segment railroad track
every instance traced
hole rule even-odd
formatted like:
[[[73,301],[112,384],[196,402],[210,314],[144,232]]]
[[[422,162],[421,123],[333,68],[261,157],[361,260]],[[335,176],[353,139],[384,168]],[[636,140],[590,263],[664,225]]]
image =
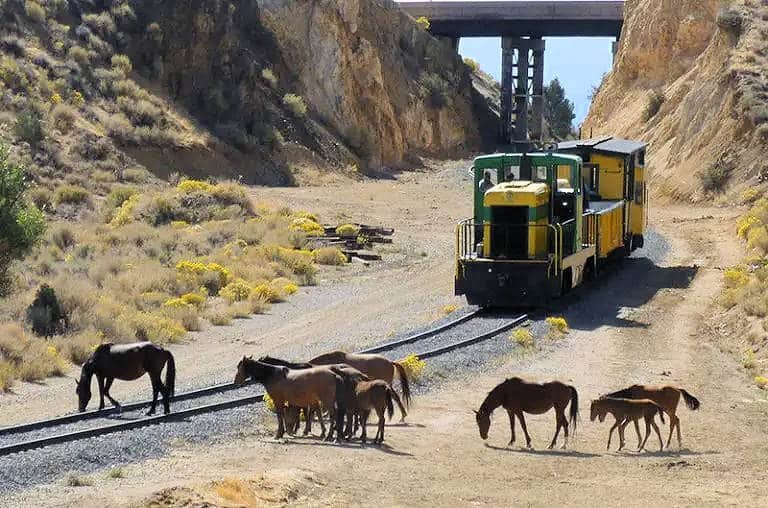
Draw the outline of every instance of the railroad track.
[[[80,430],[13,443],[0,447],[0,457],[44,447],[162,423],[181,420],[197,415],[236,408],[263,401],[263,393],[179,410],[167,415],[152,416]],[[101,411],[96,410],[68,415],[4,428],[0,428],[0,437],[50,428],[97,418],[102,418],[119,412],[117,408],[109,408]],[[481,315],[482,310],[476,310],[444,324],[410,336],[359,351],[359,353],[382,353],[435,336]],[[519,326],[528,320],[528,315],[521,315],[491,330],[470,338],[446,344],[429,350],[416,353],[421,359],[431,358],[484,341],[511,329]],[[174,402],[195,399],[227,392],[243,388],[233,383],[228,383],[180,393],[174,396]],[[152,401],[144,401],[122,405],[122,411],[132,411],[147,407]]]

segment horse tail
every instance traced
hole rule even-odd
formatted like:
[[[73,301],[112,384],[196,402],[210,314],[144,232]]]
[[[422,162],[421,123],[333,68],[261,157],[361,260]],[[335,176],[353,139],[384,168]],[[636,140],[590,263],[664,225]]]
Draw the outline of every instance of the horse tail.
[[[168,391],[169,398],[173,397],[175,392],[175,386],[176,370],[174,357],[170,351],[166,351],[167,355],[167,364],[165,384]]]
[[[700,401],[692,395],[683,389],[679,389],[683,396],[687,407],[691,410],[698,410],[700,406]]]
[[[570,423],[572,427],[572,431],[574,436],[576,435],[577,421],[579,412],[578,403],[578,395],[577,391],[574,386],[569,386],[571,394],[570,405]]]
[[[401,364],[397,362],[393,362],[395,367],[398,371],[401,382],[404,403],[406,408],[410,407],[411,399],[411,393],[410,389],[408,376],[406,370]]]
[[[385,394],[387,413],[388,411],[388,416],[391,421],[394,413],[393,396],[394,391],[387,385]]]

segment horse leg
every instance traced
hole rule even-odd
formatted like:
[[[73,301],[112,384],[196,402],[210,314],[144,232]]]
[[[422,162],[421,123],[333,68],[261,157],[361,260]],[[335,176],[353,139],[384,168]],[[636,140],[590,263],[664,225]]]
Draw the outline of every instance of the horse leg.
[[[511,433],[511,438],[509,444],[508,442],[508,446],[510,446],[514,444],[516,439],[515,432],[515,417],[514,413],[510,410],[507,410],[507,412],[509,417]]]
[[[565,450],[567,449],[569,434],[569,425],[568,420],[565,414],[565,409],[563,409],[561,426],[563,427],[564,433],[564,442],[561,448],[561,449]]]
[[[527,427],[524,418],[523,411],[518,411],[517,414],[519,420],[525,436],[527,444],[527,448],[531,448],[531,438],[527,430]]]
[[[676,415],[673,413],[669,413],[668,411],[668,414],[670,422],[670,426],[668,440],[666,445],[667,449],[669,449],[674,430],[675,429]]]
[[[281,439],[284,435],[285,431],[284,416],[285,406],[285,402],[281,400],[275,400],[275,406],[278,423],[277,433],[276,431],[275,439]]]
[[[159,375],[151,372],[150,377],[152,386],[153,396],[152,402],[149,410],[147,414],[149,417],[155,413],[158,399],[158,395],[160,391],[159,381]]]
[[[678,445],[679,449],[682,449],[681,433],[680,424],[680,418],[675,416],[675,424],[677,431]]]
[[[377,437],[379,444],[383,443],[384,439],[385,415],[385,411],[383,407],[378,407],[377,412],[379,417]]]
[[[639,424],[638,420],[634,420],[634,425],[636,432],[636,433],[638,440],[638,448],[640,448],[642,440],[641,434],[640,433]]]
[[[104,378],[101,374],[97,374],[97,379],[99,390],[100,396],[100,400],[99,411],[103,410],[105,408],[104,397],[105,390],[104,383]]]
[[[321,433],[320,438],[323,439],[326,435],[326,428],[324,420],[322,411],[322,407],[318,404],[314,406],[315,408],[314,410],[318,418],[321,429]]]
[[[556,408],[556,431],[554,435],[553,439],[548,448],[549,449],[553,449],[556,443],[558,436],[559,435],[562,423],[561,416],[561,410]]]
[[[618,450],[621,451],[625,445],[625,428],[629,423],[630,422],[629,418],[627,418],[623,420],[624,421],[620,424],[619,429],[620,445]]]
[[[653,419],[653,417],[650,418],[650,420],[647,416],[645,419],[646,427],[646,432],[645,437],[641,444],[638,448],[638,452],[644,450],[645,446],[650,435],[651,427],[651,423]]]
[[[610,450],[610,446],[612,438],[612,434],[617,427],[618,427],[620,423],[620,419],[616,419],[614,425],[610,428],[608,442],[607,446],[607,450]]]
[[[361,413],[361,425],[362,429],[361,434],[361,443],[364,444],[367,442],[367,423],[370,412],[369,410],[363,410]]]
[[[119,402],[114,399],[110,394],[109,391],[113,383],[114,379],[115,378],[109,377],[105,379],[104,394],[117,410],[120,414],[122,412],[122,408]]]
[[[659,429],[654,420],[653,418],[651,421],[651,425],[655,431],[659,439],[660,445],[660,451],[663,451],[664,447],[663,446],[663,442]]]

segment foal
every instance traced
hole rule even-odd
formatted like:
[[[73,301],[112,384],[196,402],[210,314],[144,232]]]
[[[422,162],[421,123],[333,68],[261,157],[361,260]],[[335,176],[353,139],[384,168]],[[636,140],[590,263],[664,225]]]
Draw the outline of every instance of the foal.
[[[612,414],[616,420],[609,432],[607,449],[609,450],[613,431],[618,427],[620,440],[619,452],[625,445],[624,431],[629,422],[634,422],[637,430],[637,422],[640,418],[644,418],[646,425],[646,434],[644,440],[639,444],[638,451],[642,451],[650,435],[650,430],[652,426],[659,439],[661,450],[663,450],[663,444],[659,429],[654,421],[657,412],[664,424],[663,408],[651,400],[647,399],[627,399],[607,397],[602,397],[597,400],[593,400],[591,404],[590,420],[594,421],[598,417],[601,424],[608,413]]]
[[[680,424],[680,420],[676,413],[680,399],[683,398],[688,409],[693,410],[698,410],[700,406],[699,400],[684,389],[672,386],[664,386],[660,387],[647,385],[633,385],[625,389],[605,395],[607,397],[637,399],[648,399],[653,401],[664,409],[669,416],[670,420],[670,428],[669,435],[666,447],[669,448],[675,427],[677,431],[678,446],[682,448]]]
[[[549,449],[555,446],[561,427],[564,429],[565,437],[564,449],[566,448],[569,434],[569,423],[565,415],[565,410],[570,401],[570,421],[575,435],[578,412],[578,395],[575,388],[557,381],[545,383],[535,383],[527,382],[517,377],[505,380],[491,391],[483,402],[479,410],[475,412],[480,435],[483,440],[487,439],[490,425],[490,417],[493,411],[500,406],[504,407],[509,417],[511,432],[511,438],[509,445],[515,443],[515,415],[519,420],[527,441],[527,447],[531,449],[531,439],[528,433],[523,413],[536,414],[544,414],[554,407],[556,415],[556,431]]]

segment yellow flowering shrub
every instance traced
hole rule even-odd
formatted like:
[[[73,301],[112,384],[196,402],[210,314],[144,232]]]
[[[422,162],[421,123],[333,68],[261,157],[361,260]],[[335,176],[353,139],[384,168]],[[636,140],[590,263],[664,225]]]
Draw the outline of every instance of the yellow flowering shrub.
[[[421,360],[416,354],[409,354],[403,359],[398,362],[399,364],[403,366],[410,379],[415,380],[421,376],[426,365],[426,361]]]
[[[163,305],[164,307],[177,309],[184,308],[191,306],[191,305],[187,303],[181,298],[172,298],[165,301]]]
[[[746,272],[744,266],[739,266],[726,269],[723,274],[724,281],[727,288],[738,288],[746,285],[749,281],[749,276]]]
[[[80,91],[75,91],[72,95],[70,100],[73,105],[77,107],[81,107],[85,104],[85,100],[84,97]]]
[[[314,259],[318,264],[339,266],[347,263],[347,257],[341,250],[335,247],[322,247],[311,252]]]
[[[131,323],[136,330],[138,336],[153,342],[164,343],[169,343],[178,342],[185,335],[187,331],[178,321],[161,315],[144,312],[139,312],[131,317]]]
[[[278,302],[282,298],[279,292],[269,284],[260,284],[253,288],[252,291],[254,295],[261,298],[267,302],[272,303]]]
[[[111,222],[110,225],[114,227],[122,226],[133,221],[133,217],[134,211],[141,197],[141,194],[134,194],[122,203]]]
[[[196,261],[181,260],[176,264],[176,269],[180,276],[188,279],[197,280],[208,272],[215,272],[218,276],[219,280],[219,284],[221,287],[225,286],[231,277],[231,272],[223,266],[215,262],[207,263]]]
[[[562,334],[569,333],[569,328],[567,322],[564,317],[549,317],[545,320],[550,326],[550,328]]]
[[[301,231],[310,236],[321,236],[325,233],[324,227],[312,220],[307,218],[296,218],[290,224],[289,228],[294,231]]]
[[[206,298],[205,296],[199,293],[186,293],[180,297],[180,301],[181,300],[188,305],[194,306],[200,309],[204,305]]]
[[[201,192],[208,193],[212,193],[214,189],[214,185],[204,181],[189,179],[183,179],[177,186],[177,190],[178,190],[184,193]]]
[[[60,94],[59,93],[55,93],[50,97],[50,101],[52,105],[57,105],[61,103],[62,102],[62,98]]]
[[[530,348],[534,346],[534,338],[532,333],[526,328],[519,328],[514,330],[510,336],[510,339],[517,343],[519,345],[525,348]]]
[[[429,30],[431,25],[431,24],[428,18],[422,16],[416,19],[417,26],[418,25],[424,30]]]
[[[336,234],[344,238],[353,238],[357,237],[360,231],[359,227],[353,224],[345,224],[339,226],[335,229]]]
[[[276,411],[276,407],[274,401],[269,395],[269,394],[265,392],[263,398],[263,402],[265,407],[271,412],[275,413]]]
[[[170,223],[172,228],[177,230],[184,229],[190,225],[185,221],[181,220],[177,221],[173,221]]]
[[[763,389],[763,390],[768,389],[768,377],[762,376],[757,376],[753,379],[758,388]]]
[[[230,303],[238,302],[247,300],[250,295],[252,290],[246,281],[242,279],[238,279],[230,283],[220,290],[219,295],[224,298]]]
[[[760,220],[756,217],[751,215],[747,215],[740,218],[737,224],[737,234],[739,238],[746,239],[748,233],[751,228],[760,224]]]
[[[448,305],[444,305],[442,308],[442,313],[446,315],[448,315],[454,313],[458,308],[458,306],[454,304],[450,304]]]
[[[295,294],[298,290],[299,286],[294,283],[289,282],[282,285],[281,288],[284,294],[289,295]]]
[[[319,219],[317,215],[306,211],[299,211],[295,213],[294,212],[294,217],[297,218],[302,218],[310,220],[316,223],[319,223]]]

